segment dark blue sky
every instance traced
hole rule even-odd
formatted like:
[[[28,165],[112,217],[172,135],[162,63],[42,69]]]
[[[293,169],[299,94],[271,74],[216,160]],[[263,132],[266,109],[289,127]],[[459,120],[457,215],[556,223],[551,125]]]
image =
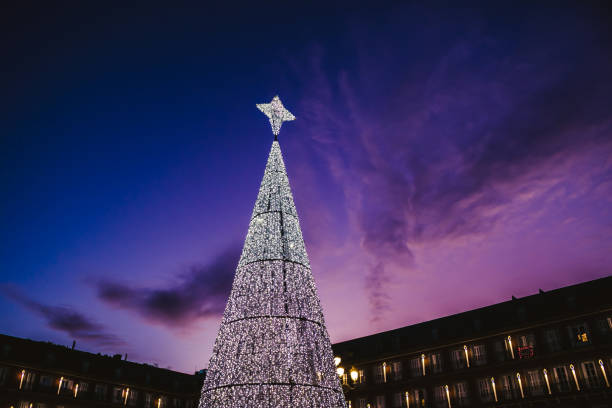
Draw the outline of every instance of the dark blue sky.
[[[188,371],[206,366],[272,139],[266,118],[254,107],[277,94],[298,119],[283,126],[280,139],[332,340],[338,341],[504,300],[510,297],[608,275],[612,266],[612,81],[612,37],[605,2],[498,3],[482,2],[459,8],[454,3],[390,2],[311,2],[300,7],[290,2],[207,6],[197,3],[153,4],[40,3],[11,5],[1,13],[2,86],[0,178],[3,196],[0,217],[0,329],[3,333],[69,344],[74,337],[88,351],[127,352],[134,358]]]

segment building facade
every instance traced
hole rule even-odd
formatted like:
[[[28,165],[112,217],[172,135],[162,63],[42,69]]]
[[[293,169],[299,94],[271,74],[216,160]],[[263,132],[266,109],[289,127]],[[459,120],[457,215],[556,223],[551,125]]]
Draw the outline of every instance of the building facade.
[[[205,373],[201,372],[191,375],[124,360],[121,355],[109,356],[89,353],[53,344],[0,335],[0,408],[58,408],[99,407],[164,408],[193,408],[197,406],[201,388]]]
[[[612,407],[611,371],[612,367],[612,276],[601,279],[538,294],[434,320],[336,344],[333,347],[349,408],[394,408],[517,407]]]

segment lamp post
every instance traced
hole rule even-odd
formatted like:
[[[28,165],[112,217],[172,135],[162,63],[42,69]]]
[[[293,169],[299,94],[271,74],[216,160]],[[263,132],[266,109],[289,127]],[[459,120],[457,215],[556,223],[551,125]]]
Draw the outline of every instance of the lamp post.
[[[422,371],[424,377],[426,375],[425,362],[425,354],[421,354],[421,359]]]
[[[520,373],[517,373],[516,375],[520,390],[521,395],[522,396],[520,397],[524,399],[525,397],[522,384]]]
[[[450,396],[449,387],[450,386],[446,385],[444,387],[446,394],[447,398],[448,408],[451,408],[451,403]]]
[[[572,364],[570,364],[570,369],[572,372],[572,373],[575,383],[577,390],[579,391],[581,390],[580,387],[575,370],[574,365]]]
[[[512,359],[515,359],[515,357],[513,349],[511,336],[508,336],[507,339],[508,344],[511,354]]]
[[[603,359],[599,359],[598,364],[599,362],[600,367],[606,383],[606,385],[609,389],[610,385],[605,369]]]
[[[350,371],[350,376],[354,384],[355,383],[356,383],[359,377],[359,375],[358,371],[354,368],[353,367]]]
[[[549,395],[551,395],[552,394],[550,385],[549,380],[546,369],[543,369],[543,372]]]

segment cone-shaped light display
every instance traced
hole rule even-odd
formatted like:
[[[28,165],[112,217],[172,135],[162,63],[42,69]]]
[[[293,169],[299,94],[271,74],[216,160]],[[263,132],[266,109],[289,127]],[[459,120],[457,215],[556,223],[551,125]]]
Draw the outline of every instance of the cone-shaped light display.
[[[331,347],[302,235],[279,143],[276,139],[273,143],[252,215],[242,253],[210,361],[199,404],[199,408],[345,408],[345,401],[335,366]]]

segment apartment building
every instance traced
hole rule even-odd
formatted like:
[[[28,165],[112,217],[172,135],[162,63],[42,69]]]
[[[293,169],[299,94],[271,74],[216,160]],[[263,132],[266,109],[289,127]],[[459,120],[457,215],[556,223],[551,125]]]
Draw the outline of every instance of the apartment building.
[[[89,407],[170,408],[196,408],[205,374],[204,370],[192,375],[128,361],[120,355],[110,356],[89,353],[54,344],[0,335],[0,408],[66,408]]]
[[[611,371],[612,365],[612,276],[584,283],[517,299],[474,310],[332,345],[349,408],[403,408],[422,407],[443,408],[468,407],[612,407]]]

